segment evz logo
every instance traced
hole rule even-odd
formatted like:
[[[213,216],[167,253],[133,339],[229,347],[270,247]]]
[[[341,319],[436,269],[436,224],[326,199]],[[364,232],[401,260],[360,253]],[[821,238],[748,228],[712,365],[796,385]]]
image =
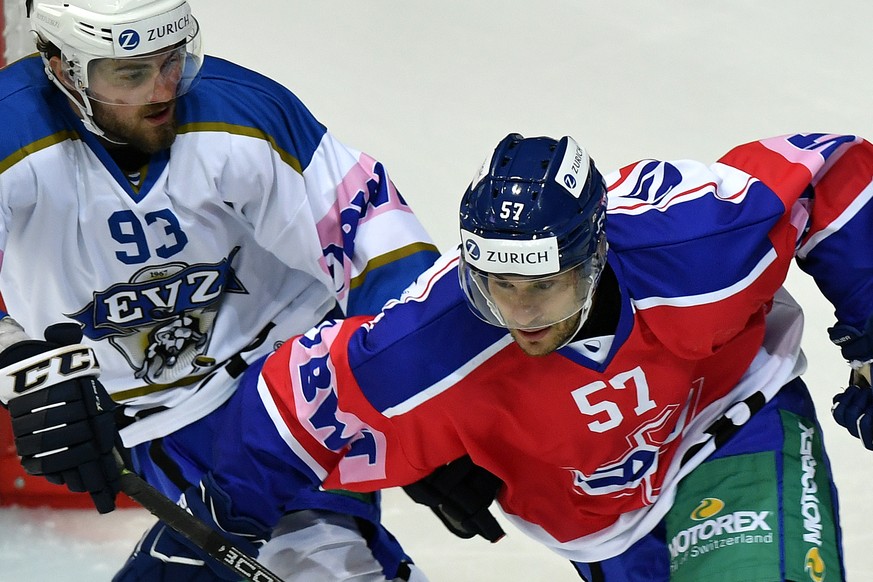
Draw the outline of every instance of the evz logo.
[[[140,36],[138,32],[132,29],[127,29],[119,34],[118,43],[120,47],[126,50],[133,50],[139,46],[140,42]]]
[[[83,334],[93,340],[108,340],[126,359],[135,372],[135,376],[149,383],[166,383],[196,373],[213,363],[205,355],[215,317],[223,298],[230,293],[246,294],[247,290],[238,279],[231,264],[239,248],[237,247],[223,260],[210,264],[167,263],[142,269],[128,281],[94,293],[92,301],[79,311],[68,316],[83,324]]]

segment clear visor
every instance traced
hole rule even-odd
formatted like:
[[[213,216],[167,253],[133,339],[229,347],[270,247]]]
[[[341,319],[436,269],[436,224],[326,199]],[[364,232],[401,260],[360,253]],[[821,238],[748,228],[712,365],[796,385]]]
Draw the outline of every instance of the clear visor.
[[[462,287],[475,314],[488,323],[509,329],[536,330],[553,325],[568,319],[581,312],[583,321],[587,318],[597,283],[605,261],[606,243],[603,239],[597,253],[581,264],[551,275],[536,277],[507,274],[494,274],[481,271],[471,266],[465,261],[462,253],[459,271]]]
[[[193,34],[182,44],[141,56],[122,58],[100,58],[91,60],[87,66],[87,76],[84,80],[85,92],[89,99],[107,104],[139,106],[169,101],[188,92],[196,84],[203,61],[199,24],[195,21]]]

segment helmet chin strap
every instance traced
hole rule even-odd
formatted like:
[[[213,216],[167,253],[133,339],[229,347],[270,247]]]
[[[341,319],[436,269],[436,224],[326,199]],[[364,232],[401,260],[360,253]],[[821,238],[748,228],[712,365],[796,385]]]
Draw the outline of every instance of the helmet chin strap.
[[[594,302],[594,298],[597,292],[599,286],[602,273],[598,273],[596,279],[592,284],[592,291],[579,311],[580,314],[579,321],[573,333],[568,336],[567,340],[560,345],[556,350],[564,347],[573,341],[584,325],[589,319]]]
[[[92,133],[104,140],[116,145],[127,145],[126,142],[113,139],[107,136],[106,132],[99,127],[94,120],[91,103],[84,91],[77,91],[75,95],[55,74],[50,65],[46,61],[45,66],[45,73],[61,91],[77,108],[80,114],[80,118],[84,126]]]

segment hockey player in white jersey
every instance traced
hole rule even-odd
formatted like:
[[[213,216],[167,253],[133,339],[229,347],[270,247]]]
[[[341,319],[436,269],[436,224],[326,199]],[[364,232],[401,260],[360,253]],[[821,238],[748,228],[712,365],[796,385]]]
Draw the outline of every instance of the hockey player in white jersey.
[[[118,428],[131,468],[175,500],[213,468],[212,443],[240,427],[223,425],[216,417],[248,365],[288,338],[332,316],[374,313],[435,260],[435,247],[379,162],[339,142],[288,90],[260,75],[220,59],[203,56],[198,23],[185,0],[28,0],[27,8],[40,55],[23,59],[0,72],[0,290],[8,311],[0,321],[1,374],[21,381],[2,384],[0,398],[11,413],[18,451],[28,472],[91,494],[100,512],[112,511],[119,483],[113,452]],[[312,488],[277,510],[290,516],[285,530],[313,527],[341,549],[314,557],[281,548],[290,579],[408,578],[410,560],[380,523],[377,497],[328,494]],[[223,572],[202,568],[203,560],[159,523],[144,539],[118,580],[210,579]],[[219,517],[220,526],[232,532],[252,517],[244,513]],[[27,374],[59,361],[63,364],[51,375]],[[242,505],[269,502],[252,489]],[[255,528],[267,538],[273,523]],[[85,392],[101,396],[95,408]]]

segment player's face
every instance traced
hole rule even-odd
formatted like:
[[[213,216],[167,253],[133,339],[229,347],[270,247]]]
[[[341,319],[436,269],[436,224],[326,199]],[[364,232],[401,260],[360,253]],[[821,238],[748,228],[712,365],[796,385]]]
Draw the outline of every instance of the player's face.
[[[579,281],[577,273],[572,270],[549,277],[536,279],[516,276],[493,276],[488,283],[488,289],[496,306],[506,321],[512,336],[524,352],[533,356],[541,356],[552,352],[565,343],[576,331],[581,315],[578,289]]]
[[[109,139],[127,144],[145,153],[154,153],[169,148],[175,140],[177,127],[175,117],[175,99],[168,101],[139,107],[106,105],[101,103],[92,103],[94,121],[104,131]]]
[[[567,343],[578,330],[581,313],[577,313],[570,318],[539,330],[531,330],[509,329],[510,333],[515,341],[524,352],[531,356],[546,356]]]
[[[95,123],[114,141],[121,141],[147,153],[153,153],[168,148],[176,137],[175,101],[184,63],[184,46],[153,55],[129,59],[100,59],[93,61],[89,67],[89,83],[88,94],[91,101]]]

